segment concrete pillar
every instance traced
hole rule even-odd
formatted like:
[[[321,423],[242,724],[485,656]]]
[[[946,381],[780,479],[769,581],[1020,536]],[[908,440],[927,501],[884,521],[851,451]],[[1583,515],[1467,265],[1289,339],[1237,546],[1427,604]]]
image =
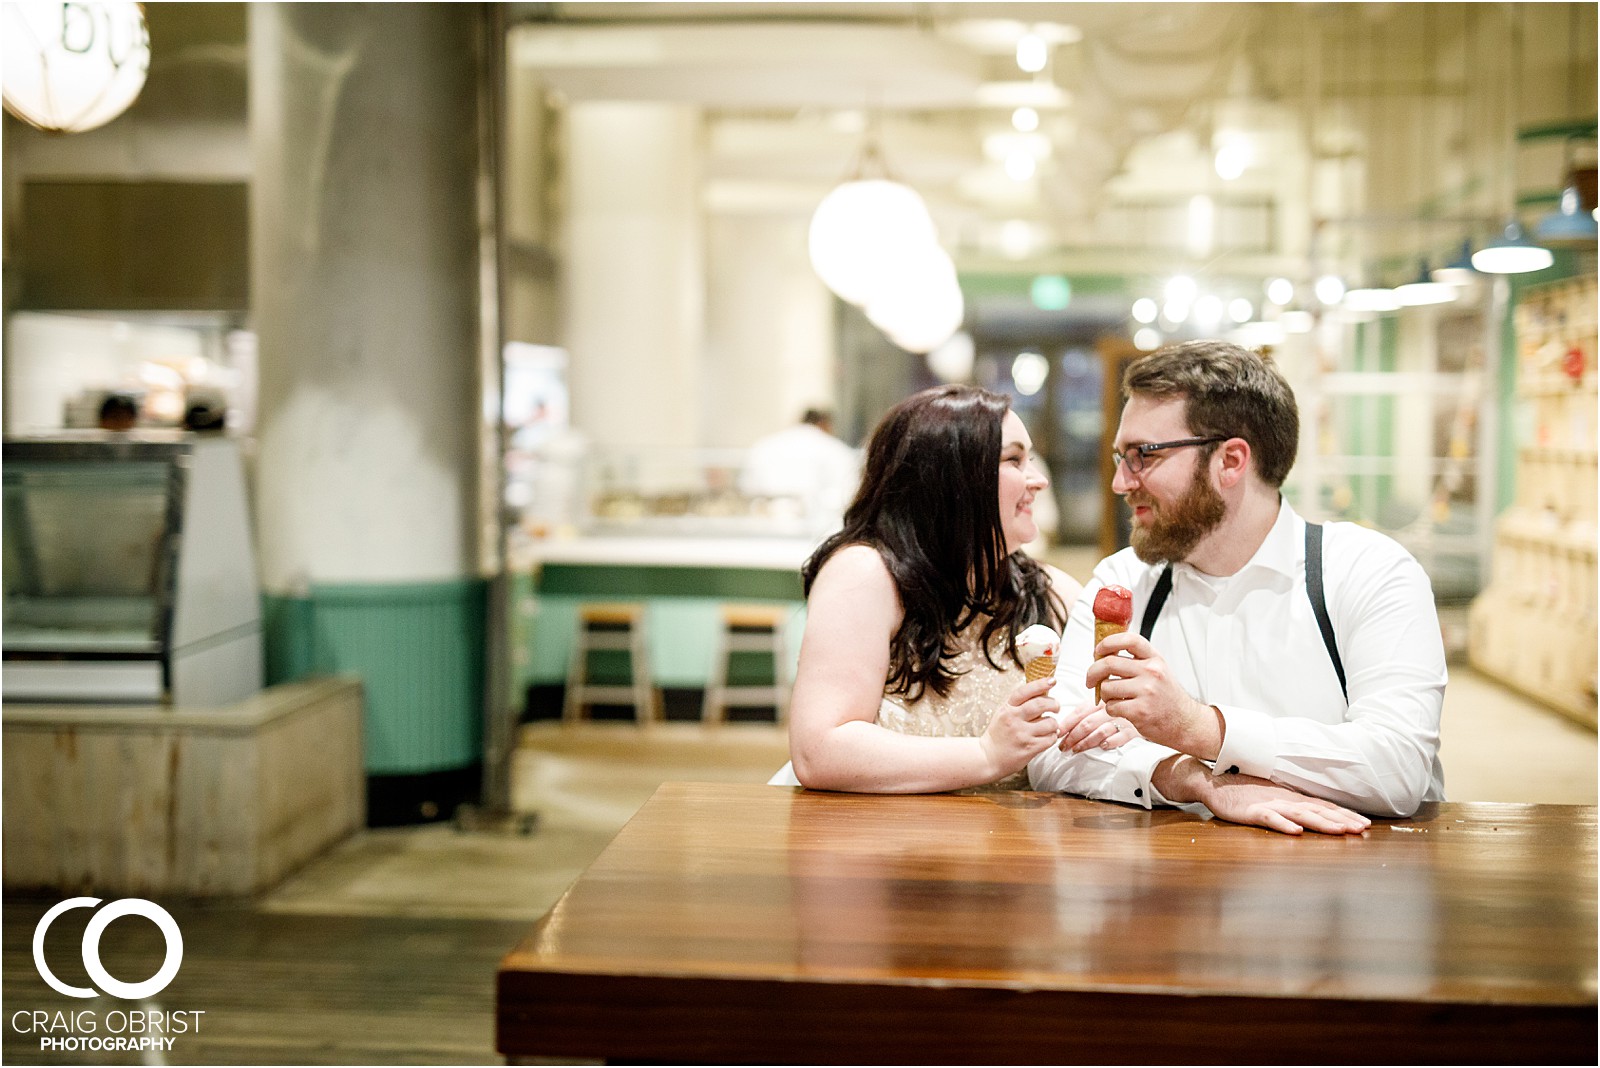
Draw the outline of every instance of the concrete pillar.
[[[252,314],[260,345],[260,414],[256,476],[260,556],[267,604],[269,680],[328,670],[360,672],[366,686],[368,772],[407,777],[459,770],[478,761],[484,586],[476,577],[474,498],[478,420],[477,103],[478,4],[250,4],[250,123],[254,170],[251,198]]]
[[[746,447],[763,435],[795,423],[808,405],[835,405],[838,392],[833,297],[812,271],[808,254],[808,215],[732,213],[712,217],[708,226],[704,421],[701,442],[718,447]]]
[[[473,469],[476,320],[475,111],[473,19],[449,5],[290,4],[251,6],[252,252],[252,308],[261,358],[259,497],[263,580],[268,592],[299,590],[309,583],[454,578],[471,571],[470,473]]]
[[[565,344],[570,354],[573,423],[592,440],[610,446],[687,447],[697,445],[702,406],[703,280],[703,232],[699,182],[701,126],[699,110],[679,104],[578,102],[566,114]]]

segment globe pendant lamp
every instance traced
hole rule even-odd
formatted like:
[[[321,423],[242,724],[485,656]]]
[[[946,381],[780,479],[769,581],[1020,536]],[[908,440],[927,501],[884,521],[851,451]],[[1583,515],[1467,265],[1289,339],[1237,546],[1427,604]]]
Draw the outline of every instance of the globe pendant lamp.
[[[921,196],[903,184],[885,178],[850,180],[831,191],[814,211],[809,230],[809,255],[814,270],[827,287],[847,303],[865,305],[877,283],[903,263],[909,251],[937,243],[936,228]]]
[[[827,193],[813,214],[807,236],[811,265],[821,281],[840,299],[863,308],[869,320],[895,344],[908,352],[923,354],[938,348],[953,336],[964,320],[964,303],[953,262],[939,244],[937,229],[922,197],[911,188],[888,177],[874,141],[869,139],[854,177]],[[885,177],[865,177],[869,165]]]
[[[884,278],[864,307],[867,318],[900,348],[912,353],[927,353],[937,348],[954,335],[962,324],[965,308],[954,263],[946,252],[936,244],[923,245],[915,256],[905,260],[891,276]]]
[[[84,0],[72,4],[21,0],[0,5],[0,66],[4,108],[26,123],[51,132],[78,132],[94,129],[114,119],[130,106],[142,90],[150,60],[149,35],[140,4],[127,0]]]
[[[1545,269],[1553,263],[1553,254],[1547,249],[1538,246],[1529,241],[1518,223],[1512,219],[1499,237],[1472,255],[1472,266],[1479,272],[1494,274],[1511,274],[1526,273]]]

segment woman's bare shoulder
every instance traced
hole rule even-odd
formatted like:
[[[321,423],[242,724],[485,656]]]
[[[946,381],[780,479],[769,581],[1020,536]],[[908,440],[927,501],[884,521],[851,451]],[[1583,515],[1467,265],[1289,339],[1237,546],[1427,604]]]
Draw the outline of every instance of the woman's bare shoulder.
[[[863,544],[851,544],[843,547],[832,553],[818,572],[812,584],[808,601],[812,609],[831,613],[841,611],[854,615],[880,615],[898,625],[900,606],[898,587],[885,561],[876,548]]]
[[[828,581],[832,583],[885,585],[892,590],[893,580],[887,565],[877,549],[867,544],[857,543],[841,547],[830,555],[817,574],[816,582]]]
[[[874,547],[855,543],[835,551],[820,568],[811,586],[808,601],[808,634],[811,622],[839,634],[849,633],[856,636],[854,640],[866,640],[865,635],[876,635],[881,628],[886,636],[900,624],[901,612],[898,588],[885,562]]]

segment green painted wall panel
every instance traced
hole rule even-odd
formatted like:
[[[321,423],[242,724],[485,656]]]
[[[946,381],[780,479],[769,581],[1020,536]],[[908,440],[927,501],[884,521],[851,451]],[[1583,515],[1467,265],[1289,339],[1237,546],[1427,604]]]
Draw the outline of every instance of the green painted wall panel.
[[[482,689],[484,683],[486,583],[472,578],[447,582],[313,587],[306,597],[267,596],[264,600],[268,683],[288,681],[315,673],[350,673],[362,676],[365,693],[366,770],[372,774],[414,774],[462,768],[481,759]]]

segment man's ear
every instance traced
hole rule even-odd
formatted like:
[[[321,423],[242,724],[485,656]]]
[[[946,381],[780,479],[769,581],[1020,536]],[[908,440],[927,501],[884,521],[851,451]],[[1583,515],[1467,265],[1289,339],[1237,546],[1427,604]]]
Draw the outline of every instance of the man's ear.
[[[1251,465],[1251,449],[1249,443],[1243,438],[1233,437],[1220,444],[1217,455],[1221,460],[1219,478],[1221,488],[1226,489],[1232,488],[1243,480]]]

